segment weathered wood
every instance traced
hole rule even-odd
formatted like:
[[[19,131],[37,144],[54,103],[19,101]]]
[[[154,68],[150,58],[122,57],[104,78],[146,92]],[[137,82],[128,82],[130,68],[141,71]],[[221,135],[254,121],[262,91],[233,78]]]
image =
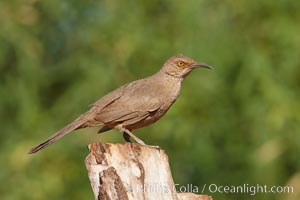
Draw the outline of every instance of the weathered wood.
[[[95,199],[99,199],[103,200],[110,199],[134,200],[139,199],[153,199],[157,200],[162,199],[175,200],[179,199],[188,200],[192,199],[207,200],[213,200],[208,195],[198,195],[191,193],[177,193],[175,188],[168,161],[168,157],[163,150],[158,150],[154,148],[142,146],[135,143],[118,144],[98,143],[94,143],[89,145],[90,154],[86,157],[85,162],[92,188],[94,193]]]

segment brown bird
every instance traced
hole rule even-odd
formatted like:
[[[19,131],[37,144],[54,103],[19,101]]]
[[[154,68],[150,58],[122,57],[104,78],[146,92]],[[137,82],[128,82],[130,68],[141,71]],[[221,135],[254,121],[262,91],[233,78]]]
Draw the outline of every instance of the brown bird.
[[[204,63],[196,62],[192,59],[182,55],[172,57],[167,60],[159,71],[153,75],[124,85],[114,90],[95,102],[90,110],[80,116],[72,122],[45,141],[30,150],[29,153],[34,153],[44,148],[74,130],[83,128],[104,125],[98,132],[101,133],[113,129],[123,132],[123,136],[126,141],[130,143],[130,137],[134,138],[135,141],[142,145],[146,145],[143,141],[134,135],[131,131],[152,124],[161,118],[168,110],[175,101],[179,95],[182,81],[193,69],[201,67],[212,69],[212,67]]]

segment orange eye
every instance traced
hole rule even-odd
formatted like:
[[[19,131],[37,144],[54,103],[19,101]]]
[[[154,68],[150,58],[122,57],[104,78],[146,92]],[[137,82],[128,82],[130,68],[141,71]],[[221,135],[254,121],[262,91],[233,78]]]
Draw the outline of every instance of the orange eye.
[[[180,68],[181,67],[185,64],[181,61],[178,61],[177,64]]]

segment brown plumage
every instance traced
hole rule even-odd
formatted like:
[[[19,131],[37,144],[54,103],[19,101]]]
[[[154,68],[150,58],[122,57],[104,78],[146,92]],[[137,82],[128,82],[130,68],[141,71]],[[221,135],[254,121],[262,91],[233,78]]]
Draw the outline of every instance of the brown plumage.
[[[130,141],[130,137],[134,138],[140,144],[145,145],[145,143],[130,132],[133,130],[146,126],[155,122],[161,118],[175,101],[179,94],[182,80],[195,68],[200,67],[213,68],[207,65],[208,64],[196,62],[191,58],[181,55],[171,57],[167,60],[159,71],[153,75],[124,85],[114,90],[95,102],[90,110],[80,116],[71,123],[56,133],[48,139],[30,150],[29,153],[34,153],[44,148],[74,130],[89,127],[104,125],[99,131],[99,133],[104,132],[111,129],[115,129],[123,133],[126,141]]]

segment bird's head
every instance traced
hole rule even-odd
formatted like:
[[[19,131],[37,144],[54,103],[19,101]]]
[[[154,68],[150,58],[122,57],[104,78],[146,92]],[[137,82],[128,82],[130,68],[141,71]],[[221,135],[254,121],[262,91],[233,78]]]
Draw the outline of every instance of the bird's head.
[[[161,70],[164,73],[173,76],[173,77],[182,78],[186,77],[193,69],[198,68],[204,68],[213,69],[212,67],[206,64],[201,62],[197,62],[193,60],[193,59],[183,55],[176,55],[178,56],[173,56],[168,59],[164,64]]]

